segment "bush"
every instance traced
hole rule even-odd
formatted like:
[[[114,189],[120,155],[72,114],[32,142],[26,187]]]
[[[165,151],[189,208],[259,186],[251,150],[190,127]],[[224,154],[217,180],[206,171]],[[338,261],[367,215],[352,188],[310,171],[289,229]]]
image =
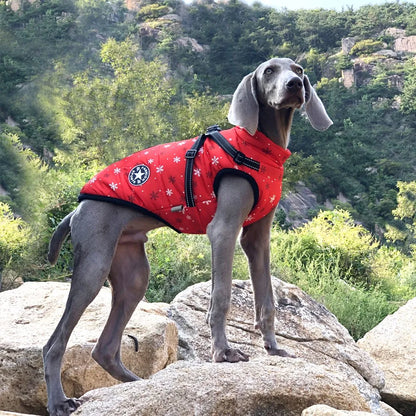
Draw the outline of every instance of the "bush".
[[[349,212],[341,210],[322,211],[311,221],[301,228],[285,233],[274,233],[272,247],[273,257],[278,263],[286,265],[295,271],[303,271],[313,262],[322,262],[330,269],[337,268],[341,279],[352,282],[370,284],[371,276],[371,269],[370,265],[372,256],[377,246],[369,232],[363,227],[355,224]]]
[[[149,301],[157,301],[170,302],[176,295],[187,287],[193,284],[211,279],[211,251],[209,242],[206,236],[202,235],[187,235],[179,234],[167,228],[160,228],[149,233],[149,241],[146,246],[146,249],[151,267],[151,276],[146,296]],[[241,248],[237,247],[234,260],[233,279],[248,279],[248,269],[244,255]]]
[[[383,47],[383,42],[369,39],[368,39],[357,42],[351,49],[350,54],[358,56],[371,54],[379,50]]]
[[[361,226],[354,223],[349,213],[341,210],[322,212],[310,222],[300,229],[284,232],[276,228],[272,232],[272,273],[302,288],[311,296],[326,306],[350,332],[355,339],[359,338],[380,322],[386,315],[393,312],[405,301],[416,295],[416,265],[413,259],[392,248],[379,248],[370,233]]]
[[[0,290],[2,285],[2,274],[5,269],[12,268],[16,268],[29,241],[29,229],[26,223],[21,218],[15,218],[10,208],[7,204],[0,202]]]

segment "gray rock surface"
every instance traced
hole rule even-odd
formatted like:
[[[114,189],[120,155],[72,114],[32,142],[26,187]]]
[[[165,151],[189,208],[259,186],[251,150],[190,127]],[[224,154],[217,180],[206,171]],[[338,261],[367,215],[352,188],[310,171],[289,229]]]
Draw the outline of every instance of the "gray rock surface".
[[[416,297],[408,302],[393,314],[388,316],[378,325],[366,334],[362,339],[358,341],[358,345],[369,353],[377,363],[384,373],[386,382],[384,387],[381,392],[385,401],[399,409],[401,414],[414,416],[416,411]]]
[[[0,409],[21,412],[45,414],[46,400],[46,390],[43,373],[42,348],[52,333],[62,314],[69,288],[68,283],[47,283],[32,282],[24,284],[17,289],[0,293],[0,358]],[[165,316],[166,305],[142,303],[134,314],[127,327],[122,342],[122,358],[127,367],[142,377],[148,377],[176,360],[177,352],[177,332],[175,324]],[[85,313],[70,339],[64,358],[62,370],[62,379],[65,391],[68,396],[79,396],[94,388],[113,385],[118,383],[92,359],[90,353],[101,331],[108,316],[111,303],[111,290],[104,287]],[[139,341],[139,351],[135,352],[135,343],[128,335],[133,335]]]

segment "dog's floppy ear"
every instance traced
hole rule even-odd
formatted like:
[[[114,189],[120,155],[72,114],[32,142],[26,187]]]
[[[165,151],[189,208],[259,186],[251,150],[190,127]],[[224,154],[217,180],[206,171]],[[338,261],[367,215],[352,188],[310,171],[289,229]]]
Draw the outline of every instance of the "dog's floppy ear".
[[[234,93],[228,115],[228,119],[231,124],[239,126],[247,130],[252,135],[254,135],[258,126],[259,106],[256,95],[256,84],[255,73],[253,72],[245,76],[238,86]]]
[[[329,117],[322,102],[314,89],[311,85],[309,79],[305,74],[304,78],[305,96],[305,110],[311,125],[317,130],[321,131],[325,130],[330,127],[333,123]]]

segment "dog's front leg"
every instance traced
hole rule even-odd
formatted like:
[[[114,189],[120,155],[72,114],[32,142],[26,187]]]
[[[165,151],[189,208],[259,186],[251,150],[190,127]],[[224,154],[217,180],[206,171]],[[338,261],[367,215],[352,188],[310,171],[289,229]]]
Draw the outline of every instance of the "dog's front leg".
[[[255,304],[255,327],[261,331],[264,342],[264,346],[268,354],[293,357],[290,353],[278,348],[274,329],[275,313],[275,308],[273,292],[271,283],[270,262],[270,232],[274,215],[274,210],[260,220],[244,228],[241,237],[241,245],[248,259],[251,279],[253,287]]]
[[[247,180],[236,176],[227,176],[222,179],[217,195],[218,202],[216,214],[206,230],[211,243],[212,253],[212,289],[208,320],[211,328],[212,344],[212,357],[215,362],[226,361],[230,362],[247,361],[249,357],[240,350],[230,348],[227,340],[225,328],[227,316],[230,304],[232,280],[232,266],[236,241],[242,225],[252,208],[254,199],[251,186]]]

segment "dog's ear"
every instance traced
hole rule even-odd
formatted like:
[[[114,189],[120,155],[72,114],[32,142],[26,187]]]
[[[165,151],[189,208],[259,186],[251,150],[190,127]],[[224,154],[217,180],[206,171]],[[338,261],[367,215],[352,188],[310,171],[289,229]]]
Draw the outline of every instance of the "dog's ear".
[[[256,84],[255,73],[253,72],[244,77],[234,93],[228,115],[228,119],[231,124],[239,126],[247,130],[252,135],[254,135],[258,127],[259,107],[256,95]]]
[[[322,102],[314,89],[311,85],[309,79],[305,74],[304,78],[305,96],[305,110],[309,120],[312,127],[319,131],[323,131],[330,127],[333,123],[331,119],[330,119]]]

